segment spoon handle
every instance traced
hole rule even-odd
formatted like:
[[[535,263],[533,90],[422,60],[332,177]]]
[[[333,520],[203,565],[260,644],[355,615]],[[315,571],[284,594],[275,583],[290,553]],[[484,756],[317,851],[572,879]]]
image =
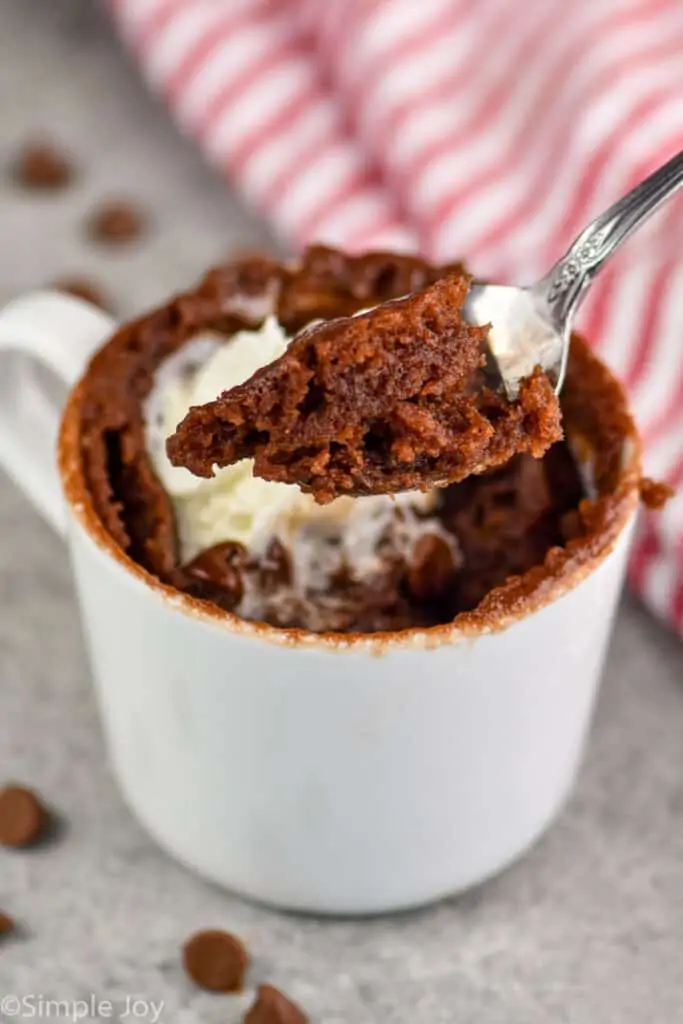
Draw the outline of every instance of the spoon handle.
[[[573,243],[567,252],[532,290],[536,297],[544,303],[557,330],[564,333],[568,327],[589,286],[599,271],[627,238],[658,209],[661,204],[683,184],[683,150],[640,183],[587,226]]]

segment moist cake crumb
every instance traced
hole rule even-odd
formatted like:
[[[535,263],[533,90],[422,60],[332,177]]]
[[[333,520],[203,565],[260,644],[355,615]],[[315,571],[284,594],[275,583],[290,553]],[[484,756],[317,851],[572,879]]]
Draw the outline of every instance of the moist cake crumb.
[[[436,282],[425,290],[358,315],[311,326],[295,337],[283,355],[214,401],[191,409],[166,445],[171,462],[201,477],[213,477],[215,470],[248,458],[254,459],[254,474],[267,480],[298,485],[322,504],[342,495],[357,496],[419,490],[455,483],[470,475],[501,466],[516,454],[528,452],[539,458],[562,434],[558,401],[546,376],[539,369],[521,383],[518,397],[513,402],[483,384],[487,328],[470,326],[461,315],[471,279],[463,271]]]

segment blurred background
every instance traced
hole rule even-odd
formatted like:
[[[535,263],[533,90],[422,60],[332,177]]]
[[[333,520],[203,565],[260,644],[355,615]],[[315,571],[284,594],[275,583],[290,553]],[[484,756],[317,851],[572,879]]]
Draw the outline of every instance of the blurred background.
[[[420,247],[436,258],[470,256],[480,272],[524,279],[558,256],[574,229],[683,144],[680,77],[683,6],[675,2],[529,3],[398,3],[389,62],[373,63],[388,37],[350,15],[372,13],[373,3],[199,1],[190,16],[169,0],[0,0],[0,303],[25,290],[57,283],[91,287],[119,320],[149,307],[239,250],[277,246],[287,251],[320,234],[331,241]],[[31,921],[31,935],[0,951],[0,992],[41,989],[58,999],[96,990],[103,999],[131,991],[166,1001],[169,1022],[231,1021],[224,1004],[189,988],[178,966],[177,943],[196,926],[227,925],[262,952],[260,970],[328,1024],[450,1024],[457,1019],[495,1023],[670,1024],[680,1016],[683,984],[680,938],[683,921],[683,711],[679,628],[683,619],[679,567],[682,551],[675,505],[647,550],[659,558],[640,593],[668,627],[628,596],[621,609],[586,768],[570,810],[530,857],[481,891],[424,913],[362,924],[286,918],[214,891],[162,857],[125,810],[104,763],[64,550],[4,476],[0,487],[0,775],[30,782],[65,808],[69,841],[25,859],[0,859],[0,906]],[[683,428],[680,204],[675,204],[604,282],[584,317],[609,359],[632,383],[642,422],[658,425],[651,452],[656,473],[680,468]],[[216,17],[237,19],[221,45],[240,43],[228,66],[254,92],[243,110],[213,67]],[[240,161],[238,144],[258,125],[280,135],[294,129],[254,163]],[[315,41],[322,54],[314,87],[301,61]],[[411,97],[431,88],[430,116],[413,116]],[[441,144],[455,117],[466,141],[453,149]],[[487,129],[473,135],[479,104],[490,101]],[[462,168],[485,168],[485,188],[478,189]],[[412,179],[404,168],[423,151],[431,154]],[[465,70],[476,102],[461,101]],[[521,205],[505,227],[509,194]],[[303,176],[286,177],[292,152]],[[349,99],[342,110],[330,97],[338,88]],[[296,31],[284,20],[297,7]],[[553,88],[559,107],[546,109]]]
[[[3,171],[0,187],[0,227],[3,237],[12,241],[1,252],[0,302],[26,289],[46,286],[62,278],[87,279],[107,296],[114,316],[124,317],[158,302],[198,277],[210,264],[227,259],[233,250],[272,245],[268,230],[244,208],[218,176],[207,168],[196,148],[178,134],[161,104],[149,95],[130,56],[126,54],[102,4],[88,0],[3,0],[0,7],[0,142]],[[46,147],[64,156],[73,171],[70,183],[57,189],[29,187],[17,179],[16,164],[27,148]],[[99,244],[91,238],[89,223],[96,210],[107,201],[130,203],[145,220],[138,237],[119,245]]]

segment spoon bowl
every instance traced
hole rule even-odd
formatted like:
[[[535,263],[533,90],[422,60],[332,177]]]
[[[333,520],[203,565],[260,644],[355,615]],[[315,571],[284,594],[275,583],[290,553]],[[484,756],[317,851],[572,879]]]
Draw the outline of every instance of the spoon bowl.
[[[465,305],[465,316],[470,323],[479,325],[490,324],[488,343],[493,366],[507,395],[511,400],[516,397],[521,379],[532,374],[537,365],[545,371],[557,393],[561,387],[567,351],[568,338],[558,331],[552,323],[550,311],[532,289],[508,286],[473,284]]]
[[[521,287],[476,283],[471,288],[464,311],[466,319],[473,325],[490,325],[489,346],[491,357],[487,369],[495,375],[510,399],[516,398],[520,381],[538,366],[545,371],[558,394],[563,385],[574,316],[597,274],[633,232],[652,216],[659,206],[683,185],[683,150],[645,179],[588,225],[547,275],[534,285]]]

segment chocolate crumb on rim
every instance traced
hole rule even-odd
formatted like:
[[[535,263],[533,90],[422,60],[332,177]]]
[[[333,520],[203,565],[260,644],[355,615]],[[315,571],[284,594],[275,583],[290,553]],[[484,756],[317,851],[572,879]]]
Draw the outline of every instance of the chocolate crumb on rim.
[[[640,482],[639,488],[641,499],[646,508],[656,511],[661,510],[675,494],[674,489],[664,482],[660,482],[644,477]]]
[[[242,991],[246,972],[250,963],[249,954],[242,942],[236,936],[221,930],[213,929],[199,932],[188,939],[183,948],[183,961],[186,972],[199,987],[212,992],[232,993]]]
[[[4,912],[0,911],[0,937],[7,935],[13,931],[15,927],[14,920]]]
[[[562,547],[555,547],[533,567],[499,584],[475,607],[439,624],[384,629],[373,634],[331,631],[314,633],[304,627],[284,627],[242,619],[211,600],[184,590],[172,503],[157,478],[147,454],[143,408],[158,366],[200,331],[216,331],[227,337],[241,329],[256,329],[267,315],[275,314],[286,333],[293,334],[313,320],[346,316],[380,302],[411,293],[459,269],[457,265],[435,267],[418,258],[378,252],[357,256],[318,246],[308,249],[297,266],[282,264],[268,257],[247,259],[212,270],[196,287],[149,314],[123,326],[93,359],[85,377],[72,393],[62,425],[59,456],[62,477],[72,514],[100,547],[142,584],[184,612],[236,632],[282,645],[318,645],[342,651],[362,647],[379,653],[395,646],[432,647],[506,627],[573,587],[611,551],[636,506],[640,476],[640,445],[623,389],[581,338],[574,336],[566,384],[561,399],[564,424],[571,443],[590,461],[596,493],[580,505],[579,526]]]

